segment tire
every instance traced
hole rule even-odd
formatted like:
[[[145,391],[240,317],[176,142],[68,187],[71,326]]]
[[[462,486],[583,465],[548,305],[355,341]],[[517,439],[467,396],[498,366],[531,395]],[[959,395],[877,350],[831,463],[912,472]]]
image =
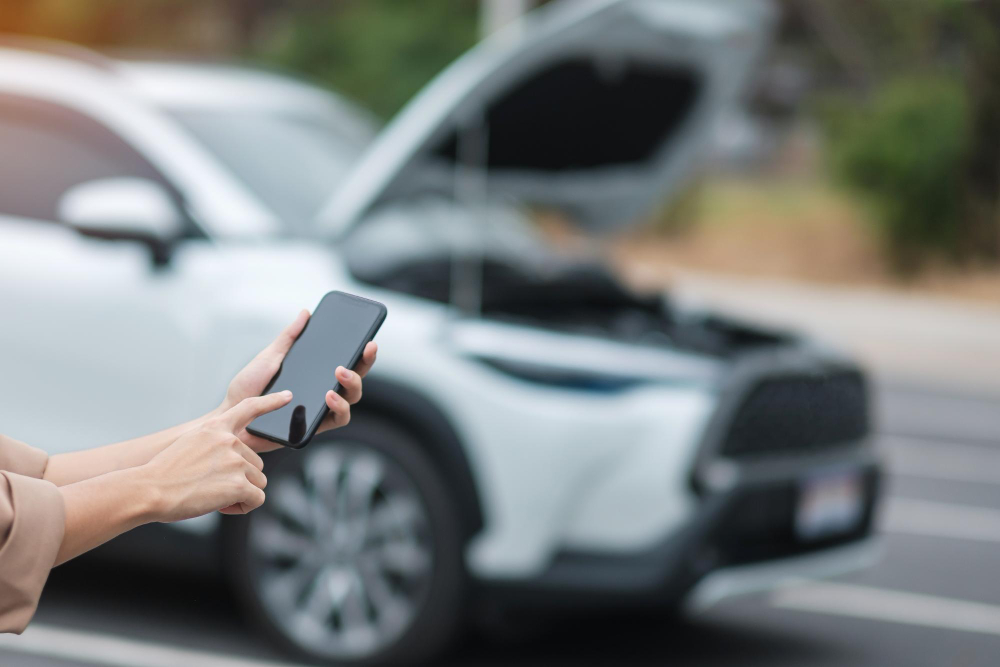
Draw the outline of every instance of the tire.
[[[264,457],[268,480],[266,504],[245,517],[231,517],[224,525],[224,554],[233,587],[251,621],[296,657],[321,664],[362,665],[419,663],[440,651],[454,634],[463,610],[466,585],[459,521],[445,483],[424,450],[408,434],[384,420],[358,413],[347,427],[315,439],[304,451],[283,450]]]

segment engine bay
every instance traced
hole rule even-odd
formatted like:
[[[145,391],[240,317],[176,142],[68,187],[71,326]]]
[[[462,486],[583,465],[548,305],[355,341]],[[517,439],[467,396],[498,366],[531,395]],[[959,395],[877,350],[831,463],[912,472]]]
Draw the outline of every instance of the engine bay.
[[[553,250],[524,217],[509,209],[491,209],[488,213],[489,222],[482,230],[470,232],[473,212],[443,201],[424,202],[414,206],[389,206],[359,226],[346,241],[351,274],[363,282],[440,303],[452,303],[453,273],[464,263],[474,263],[480,281],[479,314],[484,319],[606,338],[632,344],[668,347],[722,358],[791,342],[792,336],[698,311],[689,311],[674,304],[667,293],[636,293],[621,282],[608,267],[592,259],[572,258]]]

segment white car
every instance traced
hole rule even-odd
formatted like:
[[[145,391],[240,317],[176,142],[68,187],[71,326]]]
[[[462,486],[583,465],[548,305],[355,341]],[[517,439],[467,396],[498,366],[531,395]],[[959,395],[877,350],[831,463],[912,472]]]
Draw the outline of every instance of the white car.
[[[343,663],[416,661],[444,645],[470,607],[487,598],[512,606],[572,601],[705,606],[732,594],[775,586],[788,577],[822,576],[862,566],[872,555],[871,520],[879,472],[870,444],[865,378],[851,362],[809,341],[678,308],[665,297],[634,295],[598,266],[575,263],[545,249],[522,206],[538,206],[602,231],[640,217],[682,184],[705,150],[716,114],[731,105],[774,20],[768,4],[734,0],[604,0],[552,3],[484,42],[447,69],[378,135],[362,112],[327,92],[275,74],[231,67],[112,60],[63,45],[28,43],[0,48],[0,429],[55,453],[115,441],[183,421],[215,405],[232,375],[298,312],[332,289],[362,294],[388,305],[378,361],[349,427],[268,460],[268,502],[246,518],[206,517],[140,535],[145,554],[174,565],[224,561],[249,614],[285,646],[309,658]]]

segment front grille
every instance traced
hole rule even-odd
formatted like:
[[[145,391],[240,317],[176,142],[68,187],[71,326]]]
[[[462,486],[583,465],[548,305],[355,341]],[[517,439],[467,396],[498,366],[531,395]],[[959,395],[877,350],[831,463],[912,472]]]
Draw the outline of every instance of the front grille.
[[[860,439],[867,434],[869,427],[868,400],[864,378],[855,370],[812,375],[788,375],[765,378],[754,385],[737,411],[719,450],[723,456],[735,457],[813,451]]]

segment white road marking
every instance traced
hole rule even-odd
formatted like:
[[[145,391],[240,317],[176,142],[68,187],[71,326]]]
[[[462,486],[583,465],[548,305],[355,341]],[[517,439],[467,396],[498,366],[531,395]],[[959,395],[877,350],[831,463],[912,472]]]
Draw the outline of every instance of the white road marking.
[[[894,474],[942,480],[996,484],[1000,484],[1000,448],[994,447],[952,443],[934,444],[930,441],[898,436],[883,436],[879,442],[889,450],[889,471]]]
[[[840,583],[806,583],[787,587],[772,594],[771,605],[780,608],[950,630],[995,635],[1000,635],[1000,606],[957,599]]]
[[[880,529],[884,532],[970,540],[995,543],[1000,543],[1000,510],[976,506],[928,501],[914,499],[893,497],[888,499],[880,517]]]
[[[297,667],[289,663],[268,661],[251,658],[228,656],[218,653],[178,647],[142,640],[136,640],[108,634],[63,628],[42,624],[31,624],[21,636],[0,634],[0,650],[64,660],[92,663],[106,667],[187,667],[194,664],[200,667]]]

